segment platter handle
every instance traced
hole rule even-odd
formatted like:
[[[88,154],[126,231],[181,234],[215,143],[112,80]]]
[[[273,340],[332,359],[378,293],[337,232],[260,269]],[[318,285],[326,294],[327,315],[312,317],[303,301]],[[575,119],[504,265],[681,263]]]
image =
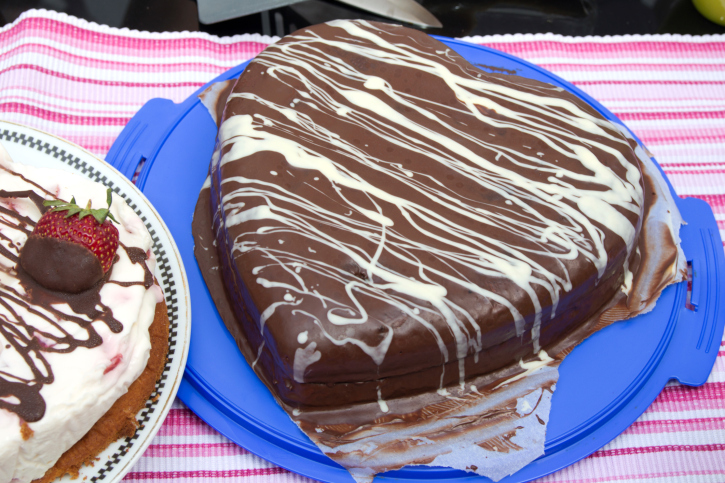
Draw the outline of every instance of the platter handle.
[[[105,160],[138,186],[143,192],[146,181],[157,158],[167,140],[179,124],[186,120],[187,116],[196,107],[201,105],[198,95],[212,83],[231,79],[239,76],[249,62],[245,62],[222,73],[206,85],[202,86],[182,103],[177,104],[168,99],[160,98],[154,98],[145,103],[124,128],[114,143],[106,156]],[[201,135],[197,135],[186,139],[186,143],[193,143],[195,139],[199,139]]]
[[[125,176],[137,183],[142,174],[147,174],[155,157],[165,140],[183,115],[191,106],[189,100],[198,101],[192,97],[183,103],[177,104],[168,99],[154,98],[145,103],[124,128],[114,143],[106,156],[105,160],[117,169]]]
[[[697,386],[705,383],[711,371],[719,350],[725,326],[725,281],[723,277],[725,270],[725,257],[722,240],[711,208],[705,201],[695,198],[677,200],[684,205],[682,211],[689,215],[681,229],[682,247],[691,269],[691,288],[686,306],[682,310],[680,318],[672,338],[672,346],[667,352],[662,364],[669,366],[671,377],[686,385]]]

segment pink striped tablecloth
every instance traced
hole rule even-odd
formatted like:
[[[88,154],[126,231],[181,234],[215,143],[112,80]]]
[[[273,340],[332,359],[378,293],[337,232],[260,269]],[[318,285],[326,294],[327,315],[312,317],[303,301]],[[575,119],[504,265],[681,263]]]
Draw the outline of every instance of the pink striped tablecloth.
[[[259,53],[272,39],[256,35],[219,38],[200,33],[150,33],[108,28],[54,12],[30,11],[0,30],[0,119],[24,124],[58,135],[104,157],[122,128],[146,101],[157,96],[179,102],[217,75]],[[547,34],[480,37],[469,40],[508,52],[546,68],[581,88],[614,112],[640,137],[662,166],[679,195],[702,198],[712,206],[722,234],[725,238],[725,36],[643,36],[570,38]],[[707,384],[697,388],[669,384],[646,412],[618,438],[589,457],[539,481],[563,483],[626,482],[725,482],[725,342]],[[300,482],[309,480],[268,463],[225,439],[177,401],[151,446],[126,477],[126,481],[201,481]]]

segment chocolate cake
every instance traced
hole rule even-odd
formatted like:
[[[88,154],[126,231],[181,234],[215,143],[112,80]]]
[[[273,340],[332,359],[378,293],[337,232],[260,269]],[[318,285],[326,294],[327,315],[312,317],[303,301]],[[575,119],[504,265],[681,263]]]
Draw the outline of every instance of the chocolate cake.
[[[67,473],[76,477],[81,465],[93,463],[95,457],[120,436],[132,436],[138,425],[134,415],[146,404],[164,367],[168,345],[168,318],[162,292],[153,276],[156,261],[152,251],[152,240],[142,220],[119,196],[108,193],[105,187],[73,173],[27,166],[13,162],[0,146],[0,343],[0,482],[50,481]],[[98,216],[98,224],[109,223],[100,213],[106,199],[113,200],[109,216],[118,222],[117,235],[98,241],[94,248],[110,248],[91,271],[101,271],[96,281],[74,276],[73,269],[87,265],[95,252],[73,242],[54,239],[55,247],[38,229],[42,221],[55,218],[54,208],[75,196],[94,211],[86,221]],[[80,213],[62,212],[59,216],[70,223],[81,223]],[[56,276],[63,271],[73,279],[70,283]],[[56,265],[64,259],[70,263],[61,270]]]
[[[421,32],[390,25],[357,21],[337,21],[300,30],[278,41],[250,62],[228,95],[218,137],[218,144],[194,219],[197,259],[217,257],[235,322],[226,322],[255,371],[288,409],[313,411],[377,402],[380,416],[390,409],[386,401],[463,386],[466,382],[544,353],[628,287],[641,262],[637,243],[650,193],[646,190],[641,163],[646,156],[634,140],[583,101],[558,87],[513,75],[490,73],[476,68],[443,44]]]

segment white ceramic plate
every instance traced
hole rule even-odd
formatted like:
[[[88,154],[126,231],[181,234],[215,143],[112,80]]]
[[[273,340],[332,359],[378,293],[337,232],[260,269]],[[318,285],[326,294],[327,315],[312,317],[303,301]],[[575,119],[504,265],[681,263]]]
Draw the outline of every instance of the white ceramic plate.
[[[137,417],[141,425],[133,437],[118,440],[101,453],[95,465],[82,468],[78,481],[111,483],[120,481],[144,452],[161,426],[172,405],[184,372],[189,345],[191,313],[188,283],[182,261],[172,236],[154,208],[149,203],[143,194],[126,178],[108,164],[80,147],[47,133],[21,125],[0,121],[0,141],[16,163],[60,169],[80,174],[110,187],[132,207],[145,223],[154,242],[154,250],[157,260],[156,277],[164,292],[170,324],[168,360],[156,388]],[[67,476],[60,481],[71,482]]]

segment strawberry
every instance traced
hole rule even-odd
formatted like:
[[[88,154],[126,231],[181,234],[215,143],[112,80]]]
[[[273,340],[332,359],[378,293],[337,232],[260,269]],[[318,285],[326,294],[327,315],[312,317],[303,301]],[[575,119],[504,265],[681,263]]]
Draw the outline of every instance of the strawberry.
[[[117,222],[109,210],[111,203],[111,188],[107,190],[107,209],[92,209],[90,199],[85,209],[78,206],[73,198],[68,202],[61,200],[47,200],[42,204],[52,207],[41,216],[21,252],[20,257],[21,265],[32,278],[42,285],[53,290],[75,293],[85,290],[96,284],[112,266],[119,243],[118,229],[110,222]]]
[[[44,201],[43,205],[53,207],[44,214],[37,223],[33,233],[42,237],[50,237],[75,243],[90,249],[100,261],[104,273],[108,272],[113,262],[119,243],[119,236],[117,228],[112,224],[110,220],[117,222],[109,210],[112,200],[110,187],[107,191],[107,200],[108,208],[102,209],[91,209],[90,199],[85,209],[81,209],[72,198],[70,203],[60,200]]]

